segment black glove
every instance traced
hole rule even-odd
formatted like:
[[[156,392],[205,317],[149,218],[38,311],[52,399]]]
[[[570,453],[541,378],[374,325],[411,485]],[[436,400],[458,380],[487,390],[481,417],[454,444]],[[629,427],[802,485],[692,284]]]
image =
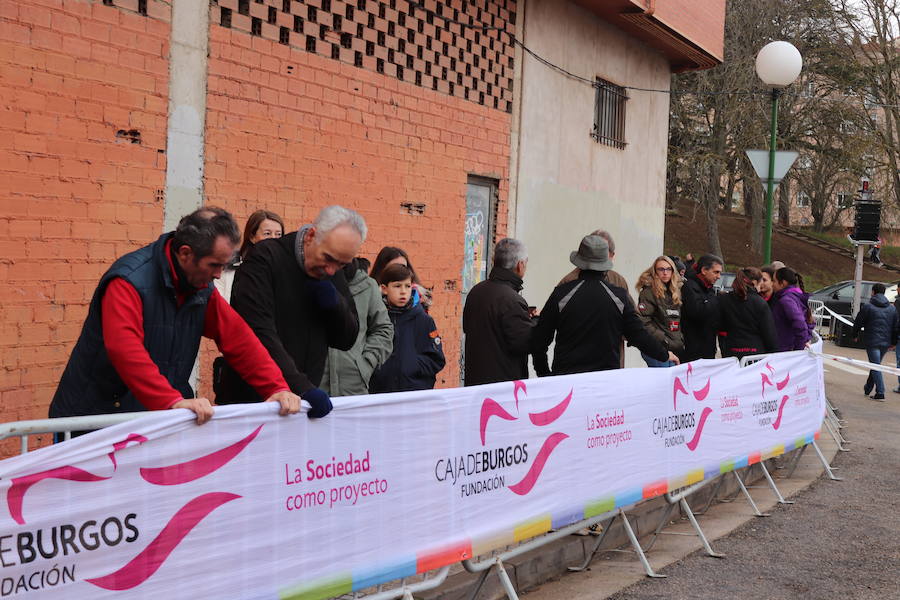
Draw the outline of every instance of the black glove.
[[[329,396],[326,392],[319,388],[313,388],[302,394],[301,398],[309,403],[311,407],[308,413],[308,418],[322,418],[331,412],[333,406]]]
[[[330,310],[337,307],[339,303],[338,292],[331,280],[314,280],[308,283],[309,290],[312,294],[314,300],[321,309]]]

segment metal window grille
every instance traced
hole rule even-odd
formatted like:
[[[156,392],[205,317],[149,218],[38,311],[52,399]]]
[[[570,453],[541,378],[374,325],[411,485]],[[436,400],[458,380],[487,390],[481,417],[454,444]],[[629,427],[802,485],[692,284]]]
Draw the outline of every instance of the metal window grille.
[[[595,100],[593,129],[591,134],[595,141],[619,149],[624,149],[627,144],[625,140],[625,123],[627,95],[624,88],[599,78],[597,78],[595,85]]]

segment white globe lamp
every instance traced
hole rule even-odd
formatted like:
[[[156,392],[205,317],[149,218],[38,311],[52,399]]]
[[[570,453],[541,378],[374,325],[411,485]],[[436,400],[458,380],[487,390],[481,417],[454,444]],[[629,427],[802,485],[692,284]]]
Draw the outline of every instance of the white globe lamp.
[[[784,87],[793,84],[803,67],[803,58],[791,42],[772,42],[765,45],[756,56],[756,73],[768,87]]]
[[[777,135],[777,118],[778,100],[783,88],[793,83],[800,74],[803,64],[802,56],[795,46],[785,41],[774,41],[764,46],[757,55],[755,67],[758,76],[771,91],[771,124],[769,154],[769,163],[766,204],[766,217],[764,241],[764,263],[770,263],[772,259],[772,225],[774,182],[772,176],[775,166]]]

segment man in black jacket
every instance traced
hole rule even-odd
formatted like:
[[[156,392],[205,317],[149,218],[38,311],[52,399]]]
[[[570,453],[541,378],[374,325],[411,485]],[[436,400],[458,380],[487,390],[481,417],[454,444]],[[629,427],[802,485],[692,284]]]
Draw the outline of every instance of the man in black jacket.
[[[324,417],[333,408],[329,396],[319,388],[329,347],[348,351],[355,343],[359,326],[355,306],[342,268],[357,255],[367,233],[366,223],[358,213],[340,206],[329,206],[322,210],[313,223],[280,238],[260,241],[238,270],[234,282],[231,301],[234,308],[248,323],[280,368],[291,390],[311,405],[310,417]],[[259,399],[231,368],[224,368],[216,402],[224,404],[255,401]]]
[[[684,360],[687,362],[702,358],[715,358],[719,309],[714,284],[721,276],[724,261],[717,256],[709,254],[700,257],[692,266],[687,268],[685,282],[682,288],[681,326],[685,342]]]
[[[882,283],[875,283],[872,288],[872,296],[869,302],[861,307],[855,318],[852,332],[853,338],[858,338],[860,331],[864,332],[863,338],[868,360],[876,364],[881,364],[883,358],[891,347],[897,344],[900,325],[896,309],[885,296],[886,286]],[[864,392],[868,397],[874,386],[875,394],[871,399],[885,401],[885,391],[882,373],[876,370],[870,370],[867,380],[864,386]]]
[[[528,378],[527,361],[534,322],[526,302],[520,294],[527,265],[527,252],[524,244],[517,239],[505,238],[497,243],[494,251],[493,266],[488,279],[477,284],[468,292],[463,313],[463,329],[465,336],[465,361],[464,374],[466,386]]]
[[[577,280],[556,287],[542,310],[532,338],[532,351],[535,370],[539,376],[568,374],[615,369],[620,368],[619,344],[622,337],[646,354],[660,361],[673,361],[678,365],[679,359],[669,351],[644,328],[624,288],[608,284],[606,274],[614,265],[609,258],[608,243],[600,236],[590,235],[583,238],[578,251],[570,253],[570,261],[581,270]],[[552,373],[548,365],[547,350],[556,334]]]

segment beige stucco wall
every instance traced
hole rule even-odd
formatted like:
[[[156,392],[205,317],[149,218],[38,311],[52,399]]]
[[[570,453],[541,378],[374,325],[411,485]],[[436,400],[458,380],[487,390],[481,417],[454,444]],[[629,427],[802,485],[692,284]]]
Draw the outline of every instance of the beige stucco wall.
[[[567,259],[584,235],[597,228],[609,230],[616,243],[616,270],[632,282],[662,250],[669,96],[663,93],[630,90],[626,110],[626,149],[618,150],[595,142],[590,135],[593,122],[594,88],[568,77],[526,56],[523,61],[519,129],[518,164],[513,163],[515,197],[511,199],[511,222],[515,223],[515,236],[524,241],[530,251],[524,294],[530,304],[542,307],[558,280],[573,268]],[[661,55],[567,0],[526,0],[524,44],[536,53],[571,72],[589,78],[600,77],[619,85],[668,90],[670,74],[668,63]],[[636,352],[632,349],[626,365],[644,366]]]

